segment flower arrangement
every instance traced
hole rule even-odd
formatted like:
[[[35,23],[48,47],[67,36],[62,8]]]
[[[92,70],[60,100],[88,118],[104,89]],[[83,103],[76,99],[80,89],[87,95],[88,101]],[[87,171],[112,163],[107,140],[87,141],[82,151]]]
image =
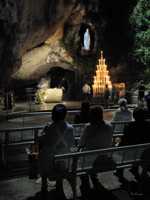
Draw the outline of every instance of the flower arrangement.
[[[35,93],[35,95],[34,99],[35,99],[34,103],[37,104],[43,104],[44,102],[43,97],[41,93]]]

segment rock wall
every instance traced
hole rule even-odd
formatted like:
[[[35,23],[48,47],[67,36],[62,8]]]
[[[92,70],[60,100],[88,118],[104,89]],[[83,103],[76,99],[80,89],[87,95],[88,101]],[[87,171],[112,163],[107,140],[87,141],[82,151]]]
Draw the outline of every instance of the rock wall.
[[[72,37],[75,41],[75,34],[79,32],[82,23],[86,22],[86,13],[91,11],[96,13],[98,9],[98,0],[94,0],[86,1],[86,3],[80,3],[83,1],[75,0],[30,0],[1,0],[0,5],[0,88],[11,87],[16,87],[20,84],[27,84],[36,82],[50,70],[50,68],[57,66],[77,72],[77,67],[72,65],[72,59],[64,49],[60,45],[60,40],[64,38],[69,41]]]

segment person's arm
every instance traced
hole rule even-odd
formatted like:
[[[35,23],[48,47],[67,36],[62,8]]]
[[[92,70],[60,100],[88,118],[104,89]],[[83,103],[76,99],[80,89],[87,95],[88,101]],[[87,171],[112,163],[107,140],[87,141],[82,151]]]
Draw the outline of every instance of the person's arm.
[[[75,146],[75,135],[73,131],[73,127],[72,125],[71,136],[72,134],[72,138],[71,147],[72,145]]]
[[[124,132],[123,136],[121,140],[121,146],[125,146],[128,145],[129,139],[130,136],[131,138],[130,129],[130,124],[128,124],[125,129]]]
[[[76,152],[78,151],[78,147],[76,145],[75,138],[75,134],[73,132],[73,127],[71,133],[72,131],[72,140],[70,148],[70,152],[73,152],[71,153]]]
[[[39,150],[43,147],[45,140],[46,135],[51,124],[47,123],[43,129],[38,139]]]

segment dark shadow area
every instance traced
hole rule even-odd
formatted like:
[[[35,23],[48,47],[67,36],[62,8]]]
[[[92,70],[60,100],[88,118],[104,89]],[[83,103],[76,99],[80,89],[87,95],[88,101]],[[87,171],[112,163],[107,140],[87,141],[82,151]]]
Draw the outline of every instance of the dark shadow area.
[[[127,179],[123,178],[122,180],[118,180],[122,183],[121,188],[125,190],[126,190],[131,197],[136,200],[141,200],[150,199],[150,182],[139,178],[140,179],[136,180],[128,181]]]
[[[96,199],[106,200],[110,199],[113,200],[119,200],[117,196],[116,196],[110,191],[106,189],[105,189],[100,183],[98,187],[93,189],[94,188],[89,188],[82,186],[80,187],[82,196],[76,198],[79,200],[98,200]],[[66,200],[68,199],[59,193],[55,191],[57,190],[56,189],[52,189],[47,195],[42,195],[42,193],[41,192],[37,192],[34,197],[29,197],[25,200]],[[73,200],[73,198],[69,199],[68,200]]]
[[[119,200],[117,196],[116,196],[110,191],[104,188],[101,184],[100,182],[96,188],[88,188],[85,186],[81,185],[81,188],[80,186],[82,197],[79,199],[84,200],[94,200],[92,199],[97,200],[97,199],[104,200],[109,200],[107,199],[115,200]]]
[[[116,200],[121,200],[121,197],[122,199],[124,195],[124,199],[127,195],[128,200],[131,196],[131,199],[136,200],[146,200],[150,199],[150,182],[147,181],[142,179],[129,181],[127,179],[123,178],[118,180],[120,181],[118,182],[122,183],[120,187],[122,188],[120,188],[112,190],[108,190],[104,188],[102,184],[100,183],[93,188],[87,187],[87,185],[83,185],[83,184],[80,186],[81,196],[76,199],[80,200],[98,200],[96,199],[105,200],[109,200],[107,199]],[[29,197],[25,200],[67,200],[63,193],[59,192],[56,191],[56,189],[52,189],[46,194],[48,195],[42,195],[41,191],[37,192],[34,196]],[[69,198],[68,200],[73,200],[73,198]]]
[[[40,192],[38,192],[34,195],[36,196],[29,197],[25,200],[49,200],[47,199],[51,200],[55,200],[59,198],[56,197],[56,190],[54,189],[52,190],[51,191],[46,194],[48,195],[42,195],[42,193]]]

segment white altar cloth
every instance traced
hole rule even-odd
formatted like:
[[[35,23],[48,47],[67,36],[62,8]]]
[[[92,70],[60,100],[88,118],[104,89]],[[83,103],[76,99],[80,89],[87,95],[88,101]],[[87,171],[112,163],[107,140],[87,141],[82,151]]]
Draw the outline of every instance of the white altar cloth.
[[[41,94],[43,97],[44,102],[46,103],[55,102],[61,102],[62,100],[62,93],[63,95],[62,89],[58,88],[51,88],[47,89],[39,89],[38,88],[37,93],[41,93]]]

